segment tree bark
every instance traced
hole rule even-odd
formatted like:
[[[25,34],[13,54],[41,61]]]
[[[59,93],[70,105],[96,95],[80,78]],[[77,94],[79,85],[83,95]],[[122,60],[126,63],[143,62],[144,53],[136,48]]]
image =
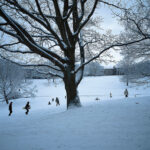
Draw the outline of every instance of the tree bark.
[[[75,75],[71,75],[71,73],[69,73],[65,76],[64,81],[66,91],[67,103],[67,108],[71,106],[79,106],[77,107],[81,106],[80,100],[78,95],[77,86],[78,88],[77,84],[76,86]]]

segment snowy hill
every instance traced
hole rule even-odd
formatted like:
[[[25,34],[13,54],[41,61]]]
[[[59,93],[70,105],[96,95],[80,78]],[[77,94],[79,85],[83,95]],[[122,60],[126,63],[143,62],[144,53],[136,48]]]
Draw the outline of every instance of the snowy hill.
[[[149,150],[150,146],[149,142],[150,136],[150,98],[148,85],[140,87],[129,87],[129,98],[124,98],[123,92],[126,87],[123,83],[120,82],[119,77],[113,76],[105,77],[88,77],[83,80],[79,88],[80,93],[79,93],[83,107],[80,108],[70,109],[66,112],[65,92],[63,88],[63,84],[59,79],[54,86],[51,82],[49,86],[46,80],[34,80],[32,86],[37,85],[38,91],[35,98],[25,98],[14,100],[13,107],[13,112],[12,116],[8,116],[8,106],[4,103],[0,102],[0,150],[50,150],[48,149],[57,150],[57,149],[64,150],[84,150],[82,149],[91,150]],[[29,100],[31,104],[31,108],[29,115],[25,115],[25,111],[22,108]],[[61,105],[56,107],[55,101],[54,103],[50,99],[57,96],[59,97]],[[110,92],[112,93],[112,98],[108,97]],[[101,99],[98,101],[94,100],[97,97]],[[51,101],[52,105],[48,105],[48,101]]]

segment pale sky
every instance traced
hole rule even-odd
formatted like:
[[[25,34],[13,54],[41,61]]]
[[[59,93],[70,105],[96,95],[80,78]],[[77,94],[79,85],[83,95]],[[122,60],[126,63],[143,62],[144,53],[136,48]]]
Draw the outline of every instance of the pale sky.
[[[101,23],[101,27],[105,30],[110,30],[108,29],[112,30],[113,35],[114,34],[118,34],[125,29],[123,29],[123,28],[117,19],[117,17],[116,19],[112,13],[112,11],[108,8],[109,7],[103,6],[99,8],[98,7],[95,13],[97,16],[101,16],[103,18],[103,22]],[[111,54],[113,54],[114,58],[117,62],[121,60],[122,58],[122,56],[118,53],[120,52],[113,51],[113,53],[111,49]],[[102,63],[102,65],[103,65],[107,68],[108,68],[112,67],[116,65],[116,63],[107,63],[109,64]]]
[[[104,5],[99,7],[98,7],[95,13],[97,15],[102,17],[103,19],[103,21],[101,25],[104,30],[106,30],[111,29],[113,34],[119,34],[122,30],[123,32],[123,27],[122,27],[117,19],[118,18],[115,18],[112,12],[108,6]]]

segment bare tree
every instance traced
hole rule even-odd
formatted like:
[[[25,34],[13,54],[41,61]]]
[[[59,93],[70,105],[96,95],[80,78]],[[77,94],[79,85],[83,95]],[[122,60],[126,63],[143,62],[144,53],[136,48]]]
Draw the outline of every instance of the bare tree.
[[[124,57],[124,61],[123,59],[124,65],[121,66],[124,68],[124,80],[128,81],[135,82],[135,80],[137,80],[136,82],[139,82],[138,79],[147,76],[149,77],[149,71],[148,73],[149,67],[148,65],[147,65],[150,58],[150,25],[149,27],[150,21],[150,1],[148,0],[135,0],[133,5],[129,5],[129,6],[128,10],[127,8],[122,11],[122,15],[118,14],[116,15],[119,16],[121,21],[125,28],[125,33],[124,31],[121,35],[121,39],[125,41],[139,39],[142,37],[146,37],[146,39],[137,43],[134,43],[130,45],[127,45],[121,48],[121,53]],[[145,70],[144,68],[145,66]]]
[[[102,0],[95,0],[93,1],[87,0],[28,0],[0,0],[0,29],[3,33],[9,37],[13,37],[13,42],[10,40],[6,43],[0,46],[4,51],[15,53],[30,54],[34,53],[52,62],[54,65],[46,65],[50,68],[58,72],[57,73],[49,72],[50,74],[54,75],[63,79],[65,86],[67,98],[67,107],[72,104],[80,106],[80,102],[78,94],[77,89],[83,77],[84,66],[94,60],[100,57],[103,53],[112,48],[116,46],[121,46],[141,41],[147,37],[142,37],[136,40],[123,43],[115,41],[114,37],[104,35],[97,38],[91,34],[93,38],[91,40],[87,37],[85,38],[84,30],[88,24],[99,2],[118,9],[122,9],[116,5],[107,2]],[[100,51],[91,58],[85,62],[85,55],[87,48],[88,44],[98,42],[99,40],[100,45],[102,44]],[[75,68],[76,56],[78,56],[80,61],[80,66],[77,68]],[[21,49],[16,49],[16,47],[23,45],[25,46]],[[111,42],[107,43],[108,37],[111,38]]]
[[[132,59],[131,60],[129,56],[128,58],[128,54],[126,58],[125,56],[122,61],[120,61],[118,65],[119,65],[119,68],[121,68],[121,73],[122,71],[123,75],[121,79],[121,81],[125,82],[126,84],[126,86],[128,86],[130,82],[131,82],[134,77],[135,74],[134,69],[134,65]]]
[[[124,75],[122,76],[121,81],[125,82],[128,87],[130,81],[130,83],[135,83],[137,85],[145,84],[149,83],[150,77],[150,62],[148,61],[143,61],[135,63],[133,60],[131,63],[128,63],[128,60],[124,58],[120,63],[119,66],[121,68]]]
[[[122,15],[117,15],[119,16],[121,21],[125,28],[125,32],[122,33],[121,37],[122,41],[123,39],[126,41],[130,39],[131,40],[133,40],[138,39],[142,37],[146,37],[147,38],[143,41],[139,41],[141,42],[137,43],[123,47],[122,49],[124,54],[128,51],[131,59],[132,56],[132,59],[136,61],[140,59],[141,60],[149,59],[150,57],[150,25],[149,27],[150,21],[150,1],[148,0],[135,0],[133,6],[132,4],[129,8],[122,11]]]
[[[24,75],[23,71],[20,67],[5,60],[0,59],[0,93],[3,97],[8,105],[9,101],[9,99],[11,99],[19,97],[21,93],[20,92],[21,84],[23,83]]]

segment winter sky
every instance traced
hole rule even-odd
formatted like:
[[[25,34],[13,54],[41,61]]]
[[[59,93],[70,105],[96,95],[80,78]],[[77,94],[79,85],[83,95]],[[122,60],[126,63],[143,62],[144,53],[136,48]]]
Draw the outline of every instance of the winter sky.
[[[105,31],[107,30],[111,30],[113,34],[118,34],[124,30],[123,26],[121,26],[121,25],[117,19],[116,16],[115,18],[110,8],[107,7],[109,6],[103,5],[100,7],[98,7],[95,13],[95,15],[100,16],[101,16],[103,20],[101,24],[101,28]],[[122,57],[119,53],[119,52],[114,51],[112,52],[111,50],[111,55],[112,53],[114,57],[114,61],[115,59],[116,63],[112,63],[111,62],[107,64],[103,63],[101,64],[103,65],[107,68],[110,68],[116,65],[117,62],[121,60],[122,58]]]
[[[112,30],[112,33],[115,34],[119,34],[122,30],[123,32],[123,28],[117,19],[118,18],[115,18],[110,8],[107,7],[109,6],[103,5],[101,7],[99,6],[95,13],[97,15],[102,17],[103,18],[103,22],[101,23],[101,27],[105,30]]]

